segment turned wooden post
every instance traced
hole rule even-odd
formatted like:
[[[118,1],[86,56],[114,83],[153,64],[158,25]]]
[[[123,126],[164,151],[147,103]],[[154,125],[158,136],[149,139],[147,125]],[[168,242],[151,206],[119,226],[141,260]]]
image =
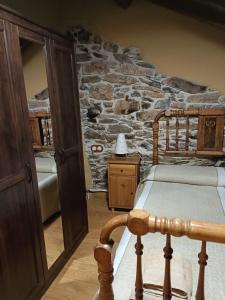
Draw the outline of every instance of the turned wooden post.
[[[98,270],[99,274],[98,278],[100,285],[99,296],[98,300],[113,300],[114,296],[112,287],[113,277],[113,268],[111,260],[111,254],[112,244],[110,245],[104,245],[100,243],[95,247],[94,254],[94,256],[98,264]]]
[[[166,151],[169,151],[170,149],[169,134],[170,130],[168,129],[170,128],[169,117],[166,117]]]
[[[159,124],[158,122],[154,122],[152,126],[153,128],[153,165],[157,165],[158,163],[158,138]]]
[[[196,294],[196,300],[203,300],[205,299],[204,290],[204,285],[205,271],[205,267],[207,264],[208,256],[206,252],[206,241],[202,241],[201,252],[198,254],[199,260],[198,262],[200,266],[199,272],[198,283]]]
[[[189,149],[189,135],[190,121],[189,116],[187,116],[186,123],[186,135],[185,146],[185,150],[188,151]]]
[[[163,288],[163,300],[171,300],[172,296],[171,281],[171,274],[170,261],[172,258],[173,249],[171,247],[171,237],[168,233],[166,239],[166,245],[163,250],[164,251],[165,265],[164,283]]]
[[[135,300],[143,300],[143,287],[142,270],[142,265],[143,245],[141,242],[141,237],[139,236],[137,236],[137,242],[135,245],[136,252],[137,258],[136,274],[135,289]]]
[[[179,120],[177,116],[176,118],[176,151],[180,150],[179,149]]]
[[[113,277],[113,269],[111,259],[111,254],[112,244],[110,240],[110,236],[113,230],[121,226],[126,226],[130,231],[132,233],[137,236],[141,236],[150,233],[154,233],[158,232],[164,234],[175,236],[175,237],[186,236],[191,239],[203,241],[202,244],[202,249],[199,258],[200,270],[198,288],[196,294],[196,300],[204,300],[204,273],[207,260],[206,247],[206,241],[221,243],[225,244],[225,224],[215,224],[191,220],[187,221],[177,218],[170,219],[162,217],[151,216],[147,211],[141,210],[132,210],[127,214],[116,216],[106,223],[101,232],[100,238],[100,242],[95,249],[95,258],[98,263],[99,277],[100,287],[99,300],[112,300],[114,299],[112,287]],[[172,257],[172,253],[164,255],[169,262]],[[168,249],[172,250],[169,242]],[[141,270],[140,266],[136,269]],[[167,300],[172,298],[163,298]],[[166,282],[164,286],[168,285]]]

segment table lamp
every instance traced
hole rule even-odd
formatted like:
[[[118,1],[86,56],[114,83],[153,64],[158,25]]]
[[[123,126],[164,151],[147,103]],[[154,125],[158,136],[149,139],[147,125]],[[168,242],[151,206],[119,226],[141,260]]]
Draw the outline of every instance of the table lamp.
[[[119,133],[117,139],[114,153],[119,156],[124,156],[128,153],[126,141],[125,136],[123,133]]]

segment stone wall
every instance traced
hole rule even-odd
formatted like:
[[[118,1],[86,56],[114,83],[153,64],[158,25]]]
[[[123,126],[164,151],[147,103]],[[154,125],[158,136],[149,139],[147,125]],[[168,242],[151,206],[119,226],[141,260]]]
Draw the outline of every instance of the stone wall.
[[[154,65],[144,62],[139,49],[135,48],[124,48],[108,41],[104,41],[99,37],[81,28],[76,28],[71,30],[77,45],[77,51],[76,56],[79,75],[80,101],[83,133],[95,188],[99,189],[107,187],[106,173],[107,159],[113,152],[118,133],[125,133],[130,154],[139,152],[142,157],[141,170],[142,177],[151,164],[152,148],[152,137],[151,122],[154,114],[165,109],[179,109],[225,107],[225,97],[219,94],[219,92],[183,79],[164,75],[157,70]],[[162,161],[172,163],[213,164],[213,161],[185,158],[168,158],[164,157]],[[101,154],[92,153],[90,147],[94,144],[101,144],[104,150]],[[160,129],[160,148],[165,144],[162,138],[166,134]]]
[[[48,88],[45,89],[41,91],[37,94],[27,100],[28,106],[29,113],[30,112],[46,112],[50,113],[50,104],[49,97]]]

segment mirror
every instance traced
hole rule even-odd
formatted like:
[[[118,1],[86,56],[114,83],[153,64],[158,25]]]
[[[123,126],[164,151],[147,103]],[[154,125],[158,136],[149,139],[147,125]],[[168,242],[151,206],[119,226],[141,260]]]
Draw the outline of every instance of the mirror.
[[[46,73],[45,58],[44,50],[42,45],[24,39],[20,39],[20,43],[23,66],[24,79],[26,91],[29,114],[29,122],[31,127],[31,131],[33,144],[33,150],[36,166],[41,214],[41,215],[45,244],[48,268],[51,267],[64,250],[64,245],[62,221],[60,203],[58,184],[57,166],[54,157],[54,137],[53,137],[51,112],[48,91],[48,86]]]

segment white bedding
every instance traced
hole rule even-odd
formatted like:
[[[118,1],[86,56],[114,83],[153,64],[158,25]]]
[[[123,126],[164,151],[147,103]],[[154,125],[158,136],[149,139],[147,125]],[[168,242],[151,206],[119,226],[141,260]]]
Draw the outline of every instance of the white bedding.
[[[218,223],[225,223],[225,217],[223,207],[225,197],[224,186],[225,173],[223,168],[199,167],[192,169],[188,169],[187,173],[181,176],[181,172],[186,173],[184,169],[156,166],[152,170],[145,181],[140,185],[137,194],[137,202],[134,208],[144,209],[155,215],[159,216],[174,217]],[[135,237],[131,235],[126,228],[114,258],[114,274],[115,278],[113,283],[115,296],[115,300],[127,300],[134,285],[135,275],[135,253],[134,251]],[[225,290],[224,286],[225,274],[225,245],[208,243],[207,248],[207,252],[209,256],[208,266],[206,268],[206,299],[211,300],[221,300],[225,299]],[[172,246],[177,253],[184,256],[192,261],[193,277],[193,300],[195,295],[198,274],[197,255],[200,250],[200,242],[191,240],[185,237],[180,238],[172,238]],[[162,249],[165,244],[165,237],[159,234],[150,234],[143,237],[143,242],[145,249],[143,257],[144,262],[146,249]],[[208,185],[204,185],[204,177]],[[168,174],[173,175],[169,178]],[[180,183],[173,182],[176,180]]]
[[[38,180],[39,194],[41,210],[42,222],[44,222],[55,213],[60,211],[59,197],[58,188],[58,181],[57,174],[47,173],[37,173]]]
[[[39,173],[55,173],[57,172],[56,168],[56,164],[54,158],[52,157],[35,157],[36,171]]]
[[[39,194],[41,210],[42,222],[44,222],[55,213],[60,211],[59,195],[58,186],[58,180],[54,158],[47,158],[37,157],[35,158],[38,181]]]

